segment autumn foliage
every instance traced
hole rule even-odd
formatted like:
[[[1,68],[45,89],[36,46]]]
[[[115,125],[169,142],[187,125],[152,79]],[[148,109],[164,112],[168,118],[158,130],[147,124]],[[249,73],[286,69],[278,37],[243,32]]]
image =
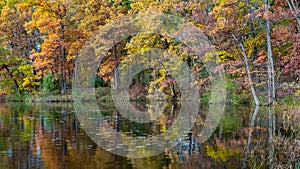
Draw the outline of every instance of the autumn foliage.
[[[43,76],[52,75],[54,81],[59,81],[61,94],[65,94],[71,89],[74,71],[79,52],[87,40],[102,26],[124,15],[148,11],[157,11],[187,18],[203,31],[217,50],[228,78],[237,84],[239,92],[253,92],[257,91],[258,95],[263,97],[267,88],[268,71],[270,59],[274,60],[273,68],[274,82],[277,90],[284,83],[298,83],[300,76],[300,14],[299,5],[296,0],[276,0],[270,1],[249,0],[245,1],[233,0],[216,0],[184,1],[180,0],[162,1],[116,0],[112,1],[84,0],[58,0],[54,1],[42,0],[7,0],[0,2],[0,52],[0,62],[1,94],[5,95],[14,92],[29,92],[38,91],[43,88]],[[203,92],[209,80],[204,72],[202,61],[191,53],[184,45],[177,43],[174,39],[154,34],[149,35],[139,35],[125,39],[108,52],[106,57],[99,66],[98,77],[106,83],[115,78],[114,71],[124,56],[148,48],[159,48],[177,53],[190,67],[198,76],[197,84]],[[170,90],[170,86],[174,87],[175,83],[162,73],[155,70],[141,72],[134,80],[135,87],[144,92],[149,85],[163,86],[165,91]],[[268,45],[268,34],[272,40]],[[145,80],[137,78],[142,76]]]

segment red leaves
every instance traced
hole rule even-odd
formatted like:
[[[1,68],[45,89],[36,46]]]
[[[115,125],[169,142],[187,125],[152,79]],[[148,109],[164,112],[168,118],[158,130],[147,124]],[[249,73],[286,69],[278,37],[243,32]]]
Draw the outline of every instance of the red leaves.
[[[266,20],[271,20],[274,16],[272,12],[268,11],[265,11],[267,12],[263,13],[263,17],[262,18]]]
[[[175,84],[176,81],[172,78],[166,78],[165,80],[160,83],[160,86],[168,85],[173,84]]]
[[[264,51],[263,49],[258,55],[258,57],[254,62],[254,63],[259,64],[264,62],[267,57],[267,55]]]

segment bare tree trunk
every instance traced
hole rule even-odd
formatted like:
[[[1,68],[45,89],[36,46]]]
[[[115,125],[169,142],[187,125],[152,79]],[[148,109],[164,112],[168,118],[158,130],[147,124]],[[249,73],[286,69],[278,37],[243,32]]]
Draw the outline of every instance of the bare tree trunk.
[[[61,67],[60,65],[61,77],[61,94],[65,94],[66,92],[66,73],[63,67],[64,58],[64,54],[62,56]],[[62,53],[64,53],[64,48],[63,50],[62,48]]]
[[[117,59],[117,52],[116,54],[117,50],[115,45],[112,50],[113,54],[112,52],[114,59],[114,65],[113,80],[113,87],[114,89],[118,89],[118,74]]]
[[[275,75],[273,58],[272,53],[271,34],[270,22],[268,18],[266,20],[266,26],[265,28],[267,40],[267,50],[268,70],[268,100],[269,108],[268,106],[269,120],[269,124],[268,129],[269,133],[269,137],[268,141],[269,145],[269,153],[268,160],[269,168],[273,168],[274,152],[273,135],[274,137],[275,127],[274,108],[273,103],[274,105],[275,93]],[[265,0],[265,11],[269,13],[270,4],[270,0]]]
[[[275,75],[273,58],[272,53],[271,36],[270,22],[267,18],[266,23],[266,28],[265,28],[267,39],[267,48],[268,58],[267,56],[268,62],[268,104],[274,104],[275,94]],[[269,0],[265,0],[266,8],[265,6],[265,11],[268,12],[269,12],[270,3]]]
[[[244,46],[242,43],[242,42],[239,41],[236,36],[232,33],[232,37],[237,41],[242,51],[242,54],[244,58],[245,62],[245,64],[247,72],[248,78],[250,85],[251,90],[256,106],[260,105],[260,102],[257,96],[253,83],[252,79],[251,72],[247,56]]]
[[[62,76],[61,74],[62,78],[61,83],[62,83],[61,86],[61,94],[65,94],[66,92],[66,73],[63,69],[62,71]]]
[[[61,94],[65,94],[66,92],[66,73],[64,65],[65,65],[66,57],[66,49],[65,47],[61,45],[60,48],[61,46],[61,63],[60,67],[61,75]],[[64,33],[65,29],[65,25],[62,22],[61,20],[60,24],[62,32],[62,36],[61,37],[64,42],[65,39]]]

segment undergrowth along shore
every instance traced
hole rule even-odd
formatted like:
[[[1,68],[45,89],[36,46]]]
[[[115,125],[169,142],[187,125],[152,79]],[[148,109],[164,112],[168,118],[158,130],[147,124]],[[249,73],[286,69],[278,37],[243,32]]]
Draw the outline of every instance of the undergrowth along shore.
[[[5,102],[73,102],[74,100],[73,96],[72,96],[71,92],[67,92],[69,93],[63,95],[57,94],[48,93],[26,94],[14,94],[8,95],[4,98],[0,98],[2,99],[0,101]],[[251,99],[248,94],[235,94],[231,92],[233,91],[228,91],[227,95],[226,104],[235,106],[238,105],[251,105],[254,103]],[[111,95],[111,89],[108,87],[103,87],[99,88],[96,88],[96,98],[98,102],[113,102]],[[280,98],[276,99],[276,103],[279,104],[296,105],[300,105],[300,98],[299,96],[291,95],[287,95],[287,96]],[[210,97],[210,93],[204,93],[199,100],[201,104],[205,105],[209,104]],[[80,101],[87,102],[91,101],[91,99],[89,98],[80,98]],[[138,102],[143,100],[138,99],[136,100],[132,100]]]

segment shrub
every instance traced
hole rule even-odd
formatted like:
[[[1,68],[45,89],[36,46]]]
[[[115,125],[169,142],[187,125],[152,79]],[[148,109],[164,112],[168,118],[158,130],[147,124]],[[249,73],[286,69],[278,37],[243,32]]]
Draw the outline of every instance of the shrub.
[[[59,93],[60,83],[59,84],[59,79],[51,74],[48,74],[44,76],[42,82],[42,91],[46,93],[50,93],[57,94]]]

